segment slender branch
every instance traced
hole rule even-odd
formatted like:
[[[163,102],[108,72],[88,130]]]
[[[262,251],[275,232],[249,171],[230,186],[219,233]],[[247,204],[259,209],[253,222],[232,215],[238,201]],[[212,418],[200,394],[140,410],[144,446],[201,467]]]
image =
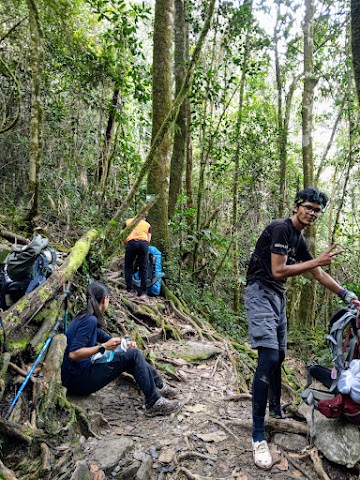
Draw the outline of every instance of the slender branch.
[[[12,27],[11,28],[7,33],[0,38],[0,44],[19,26],[29,17],[27,16],[24,17],[24,18],[17,23]]]
[[[10,123],[9,125],[5,126],[0,129],[0,134],[6,132],[10,130],[15,126],[18,121],[20,114],[20,89],[18,80],[2,58],[0,55],[0,62],[4,67],[13,81],[15,85],[17,96],[19,100],[15,117]]]

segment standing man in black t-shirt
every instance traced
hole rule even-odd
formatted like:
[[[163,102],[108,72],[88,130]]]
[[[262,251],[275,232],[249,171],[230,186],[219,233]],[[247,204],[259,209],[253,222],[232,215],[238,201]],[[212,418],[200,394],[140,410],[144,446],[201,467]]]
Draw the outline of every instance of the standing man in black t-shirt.
[[[327,202],[327,196],[313,187],[308,187],[296,195],[291,218],[273,221],[265,228],[258,240],[250,261],[247,277],[247,285],[245,295],[245,304],[247,313],[251,346],[258,350],[258,364],[254,377],[252,393],[253,399],[253,420],[252,439],[254,462],[259,468],[268,469],[272,467],[272,458],[265,438],[264,421],[267,403],[269,398],[269,414],[276,418],[283,418],[280,401],[281,393],[281,365],[285,357],[287,324],[284,285],[287,278],[309,272],[324,286],[348,303],[358,299],[355,294],[344,289],[328,274],[320,267],[332,264],[335,256],[344,251],[336,249],[336,242],[314,259],[301,232],[306,228],[314,224]]]

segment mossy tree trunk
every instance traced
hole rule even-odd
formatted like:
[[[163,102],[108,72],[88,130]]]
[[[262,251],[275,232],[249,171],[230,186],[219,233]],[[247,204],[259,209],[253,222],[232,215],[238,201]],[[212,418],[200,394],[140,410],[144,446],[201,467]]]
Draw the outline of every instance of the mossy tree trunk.
[[[36,0],[27,0],[27,4],[29,13],[30,37],[31,84],[31,107],[30,130],[30,151],[29,174],[29,192],[32,197],[30,210],[27,216],[27,220],[31,222],[39,213],[40,169],[42,156],[43,140],[43,109],[41,97],[41,89],[43,66],[43,35]]]
[[[314,72],[313,45],[313,25],[315,9],[313,0],[305,0],[304,37],[304,83],[302,107],[302,147],[303,165],[304,187],[313,186],[314,176],[314,166],[312,137],[313,115],[314,92],[317,81]],[[302,289],[298,315],[298,324],[305,326],[313,326],[315,319],[315,308],[316,282],[310,274],[305,276],[308,280]],[[312,226],[306,229],[305,235],[311,252],[314,256],[316,252],[316,228]]]
[[[351,36],[352,52],[352,56],[354,71],[357,93],[359,103],[360,101],[360,0],[351,0]]]
[[[169,200],[169,218],[171,218],[174,212],[178,196],[181,190],[184,169],[186,156],[186,149],[188,132],[187,117],[188,104],[189,100],[187,97],[181,106],[176,120],[174,136],[173,149],[171,160],[170,173]],[[175,0],[175,49],[174,53],[175,61],[175,82],[176,94],[178,94],[183,83],[186,69],[186,63],[187,59],[186,54],[186,29],[185,4],[185,0]]]
[[[236,313],[239,309],[240,305],[240,288],[239,275],[240,277],[238,254],[239,256],[239,244],[237,236],[238,214],[238,202],[239,176],[241,145],[241,132],[243,117],[244,96],[246,79],[246,73],[248,69],[248,63],[250,52],[250,36],[252,25],[252,21],[253,15],[252,11],[253,5],[252,0],[247,0],[244,5],[246,5],[248,15],[246,35],[243,59],[241,67],[241,73],[239,95],[239,102],[237,114],[236,129],[236,145],[234,155],[234,168],[233,183],[232,206],[232,235],[234,240],[232,243],[232,261],[234,282],[233,287],[233,308]]]
[[[118,208],[110,222],[107,230],[110,237],[114,229],[118,230],[120,222],[131,200],[137,191],[142,180],[154,163],[156,159],[156,155],[161,145],[163,140],[171,128],[181,106],[188,95],[191,88],[195,67],[200,57],[202,49],[204,45],[207,34],[210,28],[214,12],[215,4],[216,0],[211,0],[206,12],[206,16],[202,30],[192,55],[191,59],[187,68],[185,77],[180,91],[172,103],[170,108],[155,137],[152,141],[149,152],[141,168],[137,178],[123,202]]]
[[[174,18],[174,0],[157,0],[155,8],[153,59],[153,85],[152,92],[153,96],[152,121],[152,140],[153,142],[171,107],[172,97],[172,61]],[[149,214],[149,221],[153,227],[152,236],[152,241],[166,256],[169,252],[168,211],[168,183],[164,180],[169,177],[170,169],[171,135],[169,130],[164,136],[155,156],[154,161],[148,173],[147,193],[151,196],[160,193],[159,199]]]

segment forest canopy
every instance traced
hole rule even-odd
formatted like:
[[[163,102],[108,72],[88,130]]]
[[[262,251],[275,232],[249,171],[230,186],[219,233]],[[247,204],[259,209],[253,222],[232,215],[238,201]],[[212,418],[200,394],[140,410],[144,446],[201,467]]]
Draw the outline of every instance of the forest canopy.
[[[195,288],[197,301],[214,314],[217,323],[228,314],[241,314],[246,267],[257,236],[271,219],[290,215],[295,192],[312,184],[325,191],[331,199],[316,230],[309,233],[308,240],[314,254],[336,241],[346,250],[331,268],[339,283],[359,293],[359,225],[357,217],[359,196],[358,121],[356,43],[356,1],[352,1],[353,17],[350,2],[309,0],[294,2],[167,0],[157,1],[107,0],[66,1],[4,0],[0,6],[0,76],[1,80],[0,157],[2,213],[0,220],[7,229],[31,232],[34,227],[45,229],[55,242],[71,244],[92,226],[104,232],[104,242],[112,244],[114,231],[121,231],[123,220],[137,213],[150,198],[158,197],[148,216],[153,228],[153,241],[164,253],[168,284],[191,298]],[[323,325],[334,307],[325,293],[304,277],[292,280],[289,300],[290,322],[308,327]],[[122,253],[122,246],[117,243],[112,253]]]

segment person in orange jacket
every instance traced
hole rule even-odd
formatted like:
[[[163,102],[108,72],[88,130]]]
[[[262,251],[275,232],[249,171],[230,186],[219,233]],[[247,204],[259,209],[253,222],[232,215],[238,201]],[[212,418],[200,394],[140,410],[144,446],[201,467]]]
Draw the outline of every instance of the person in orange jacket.
[[[141,285],[138,296],[147,296],[148,259],[148,249],[151,239],[152,229],[150,224],[143,218],[127,237],[125,241],[126,246],[125,255],[125,276],[126,288],[128,292],[132,292],[132,283],[133,265],[136,258],[137,258],[139,266],[139,273]],[[125,221],[126,228],[133,220],[133,217]]]

